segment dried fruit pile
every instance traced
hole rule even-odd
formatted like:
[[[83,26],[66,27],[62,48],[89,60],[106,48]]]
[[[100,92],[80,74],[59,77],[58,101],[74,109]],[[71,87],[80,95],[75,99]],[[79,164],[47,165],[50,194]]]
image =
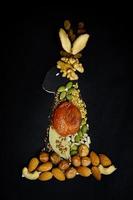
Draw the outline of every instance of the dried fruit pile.
[[[116,169],[109,158],[104,154],[97,154],[93,151],[90,151],[90,145],[91,141],[88,133],[89,129],[89,125],[87,121],[87,112],[86,105],[81,96],[81,94],[77,83],[70,81],[64,85],[59,86],[55,92],[54,103],[51,114],[50,119],[50,123],[48,128],[46,137],[45,146],[38,157],[35,157],[30,160],[28,167],[24,167],[22,171],[22,176],[28,179],[33,180],[38,179],[42,181],[47,181],[55,177],[58,181],[63,181],[67,179],[72,179],[78,175],[85,177],[89,177],[91,174],[100,182],[102,175],[108,175],[114,172]],[[62,58],[57,62],[57,66],[62,74],[62,76],[67,78],[70,80],[77,80],[78,78],[76,71],[83,73],[84,69],[82,65],[78,60],[81,56],[80,51],[84,49],[88,40],[89,35],[85,33],[84,24],[79,22],[77,34],[78,38],[73,32],[70,22],[67,19],[64,23],[65,30],[61,28],[59,32],[59,35],[63,49],[64,49],[61,53]]]
[[[97,155],[94,151],[89,152],[89,148],[84,144],[79,146],[77,154],[71,157],[71,159],[67,160],[61,158],[58,154],[54,152],[50,153],[45,152],[41,152],[38,158],[36,157],[32,158],[29,163],[27,169],[25,166],[23,169],[23,176],[28,179],[33,180],[39,179],[41,181],[47,181],[53,178],[53,177],[58,180],[60,181],[64,181],[67,179],[72,179],[76,177],[78,175],[85,177],[89,177],[90,175],[94,176],[96,180],[100,181],[102,177],[102,174],[107,175],[113,173],[116,169],[114,165],[113,166],[111,161],[105,154],[101,154]]]

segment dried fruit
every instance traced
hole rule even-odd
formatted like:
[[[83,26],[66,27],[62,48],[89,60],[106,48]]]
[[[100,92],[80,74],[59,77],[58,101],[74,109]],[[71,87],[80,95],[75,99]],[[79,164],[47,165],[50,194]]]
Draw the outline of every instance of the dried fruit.
[[[77,172],[82,176],[87,177],[91,175],[91,171],[88,167],[82,166],[81,166],[77,168]]]
[[[98,167],[101,174],[108,175],[112,174],[116,169],[117,168],[113,165],[112,165],[108,167],[106,167],[106,168],[101,165],[98,166]]]
[[[89,34],[83,34],[81,35],[74,41],[72,49],[72,54],[74,55],[78,53],[84,49],[86,45],[89,38]]]
[[[43,181],[47,181],[51,179],[52,179],[53,175],[51,172],[44,172],[40,174],[39,179],[39,180]]]
[[[52,152],[52,156],[51,154],[50,158],[53,164],[55,164],[55,165],[59,163],[61,159],[59,155],[58,154],[54,152],[53,154]]]
[[[95,166],[94,165],[91,169],[93,175],[99,182],[101,179],[101,174],[99,168]]]
[[[65,101],[65,102],[62,103],[58,105],[58,107],[54,110],[52,123],[54,128],[57,132],[59,134],[62,136],[65,136],[74,134],[79,130],[81,121],[81,114],[79,110],[75,105],[70,102]],[[63,127],[62,125],[63,123]]]
[[[104,167],[107,167],[111,165],[112,163],[110,159],[104,154],[99,154],[100,162]]]
[[[22,177],[24,177],[30,180],[34,180],[38,179],[40,173],[36,171],[35,171],[32,173],[31,174],[25,166],[22,170]]]
[[[41,152],[39,156],[40,161],[45,163],[46,162],[49,160],[49,154],[45,152]]]
[[[71,159],[72,165],[76,166],[74,167],[79,167],[81,164],[81,160],[79,156],[77,155],[73,156]]]
[[[59,169],[63,170],[63,171],[68,169],[69,167],[69,162],[67,160],[63,160],[59,163],[59,167],[58,165]]]
[[[71,51],[71,43],[66,32],[65,33],[64,29],[60,28],[59,33],[60,40],[63,48],[66,52],[70,53]]]
[[[81,162],[82,166],[89,166],[91,163],[91,159],[88,157],[82,157]]]
[[[45,163],[44,163],[39,166],[38,166],[37,170],[41,172],[43,172],[48,171],[52,169],[52,163],[51,162],[47,162]]]
[[[65,20],[64,23],[64,28],[67,30],[69,30],[71,26],[71,24],[69,20]]]
[[[30,172],[34,171],[37,167],[39,163],[39,160],[35,157],[31,159],[28,165],[28,171]]]
[[[71,179],[75,177],[77,173],[76,169],[74,167],[70,167],[69,170],[68,168],[65,174],[67,178],[67,179]]]
[[[92,164],[92,165],[97,166],[99,165],[100,161],[98,155],[93,151],[91,151],[90,156]]]
[[[89,152],[89,147],[88,149],[87,145],[83,144],[81,146],[80,144],[79,150],[78,148],[79,154],[81,157],[87,156]]]
[[[52,171],[52,173],[57,180],[61,181],[65,181],[65,176],[63,172],[58,168],[53,168]]]

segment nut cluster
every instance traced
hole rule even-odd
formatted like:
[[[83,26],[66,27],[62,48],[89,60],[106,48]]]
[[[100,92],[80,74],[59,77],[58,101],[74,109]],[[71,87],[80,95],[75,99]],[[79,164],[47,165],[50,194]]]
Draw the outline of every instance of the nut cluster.
[[[72,179],[78,175],[85,177],[89,177],[92,173],[96,180],[100,181],[102,176],[102,174],[107,175],[113,173],[116,169],[114,165],[113,166],[111,161],[105,154],[101,154],[97,155],[93,150],[89,154],[89,149],[85,144],[81,145],[80,146],[77,154],[71,157],[71,160],[66,160],[61,158],[57,153],[53,152],[54,153],[41,152],[38,158],[36,157],[32,158],[29,163],[28,167],[24,167],[22,171],[22,176],[28,179],[33,180],[39,179],[41,181],[47,181],[53,178],[54,176],[57,180],[61,181],[65,181],[67,179]]]

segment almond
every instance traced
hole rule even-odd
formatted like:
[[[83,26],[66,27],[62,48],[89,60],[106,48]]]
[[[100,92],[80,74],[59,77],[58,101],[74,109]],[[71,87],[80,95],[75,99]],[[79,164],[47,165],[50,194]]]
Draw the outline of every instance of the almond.
[[[90,154],[91,161],[92,165],[97,166],[99,165],[100,161],[98,156],[93,150]]]
[[[96,179],[96,180],[100,181],[101,179],[101,174],[99,168],[95,166],[94,165],[91,169],[93,175]]]
[[[51,162],[47,162],[42,164],[37,168],[38,171],[43,172],[48,171],[52,169],[52,163]]]
[[[39,163],[39,160],[35,157],[33,157],[30,161],[28,165],[28,171],[30,172],[34,171],[37,167]]]
[[[39,156],[40,161],[43,162],[47,162],[49,159],[49,154],[45,152],[41,152]]]
[[[39,179],[39,180],[43,181],[47,181],[51,179],[52,179],[53,175],[51,172],[44,172],[40,174]]]
[[[61,181],[65,181],[65,176],[63,172],[58,168],[53,168],[52,171],[52,173],[57,180]]]
[[[99,154],[100,162],[104,167],[107,167],[111,165],[112,163],[110,159],[104,154]]]
[[[74,55],[78,53],[84,49],[86,45],[89,38],[89,34],[83,34],[81,35],[74,41],[72,49],[72,54]]]
[[[64,29],[60,28],[59,33],[60,40],[63,48],[66,52],[70,53],[71,51],[71,43],[69,39],[67,34]]]
[[[87,177],[91,175],[91,172],[90,168],[83,166],[81,166],[77,168],[77,172],[82,176]]]

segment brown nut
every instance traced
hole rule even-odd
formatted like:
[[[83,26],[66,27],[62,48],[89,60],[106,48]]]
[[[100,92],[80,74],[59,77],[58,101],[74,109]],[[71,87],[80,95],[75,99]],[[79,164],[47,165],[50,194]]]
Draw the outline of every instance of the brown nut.
[[[59,167],[58,165],[59,169],[66,171],[64,170],[67,170],[69,167],[69,162],[67,160],[63,160],[59,163]]]
[[[91,159],[90,158],[86,156],[87,157],[82,157],[81,162],[82,166],[89,166],[91,163]]]
[[[101,179],[101,174],[99,168],[95,166],[94,165],[91,169],[93,175],[96,179],[96,180],[100,181]]]
[[[65,174],[67,178],[67,179],[71,179],[75,177],[77,173],[77,171],[74,167],[70,167],[69,170],[68,168]]]
[[[51,154],[50,158],[53,164],[55,164],[55,165],[59,163],[61,159],[59,155],[58,154],[54,152],[53,154],[52,152],[52,156]]]
[[[53,168],[52,171],[52,173],[57,180],[61,181],[65,181],[65,176],[63,172],[58,168]]]
[[[91,159],[92,165],[97,166],[99,165],[100,161],[100,160],[97,154],[93,151],[90,153],[90,157]]]
[[[37,167],[39,163],[39,160],[35,157],[31,159],[28,165],[28,170],[29,172],[33,172]]]
[[[72,157],[71,160],[73,166],[78,167],[81,165],[81,160],[79,156],[77,155],[76,155]]]
[[[42,164],[36,169],[41,172],[48,171],[52,169],[52,163],[51,162],[47,162]]]
[[[78,149],[80,157],[84,157],[88,155],[89,153],[89,147],[88,149],[87,145],[83,144],[81,145],[80,145],[79,149]]]
[[[51,172],[44,172],[40,174],[39,179],[39,180],[43,181],[47,181],[51,179],[52,179],[53,175]]]
[[[88,167],[82,166],[81,166],[77,168],[77,172],[82,176],[87,177],[91,175],[91,171]]]
[[[39,156],[40,161],[45,163],[46,162],[49,160],[49,154],[45,152],[41,152]]]
[[[100,162],[102,165],[102,166],[107,167],[111,165],[112,163],[110,159],[104,154],[99,154]]]

